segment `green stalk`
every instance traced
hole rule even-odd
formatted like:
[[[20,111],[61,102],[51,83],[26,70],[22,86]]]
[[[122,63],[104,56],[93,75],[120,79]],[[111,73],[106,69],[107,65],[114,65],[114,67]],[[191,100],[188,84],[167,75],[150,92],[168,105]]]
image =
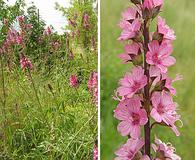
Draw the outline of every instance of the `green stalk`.
[[[41,106],[40,100],[38,95],[37,90],[35,86],[34,80],[33,80],[31,72],[29,68],[28,67],[28,71],[29,75],[32,85],[36,98],[39,105],[39,109],[40,107],[41,111],[43,111],[42,108],[42,104]]]
[[[6,130],[5,132],[6,128],[7,117],[6,114],[6,95],[5,82],[4,67],[3,60],[3,56],[1,56],[1,68],[2,82],[3,95],[2,104],[2,114],[4,117],[3,123],[4,131],[4,135],[6,135]]]

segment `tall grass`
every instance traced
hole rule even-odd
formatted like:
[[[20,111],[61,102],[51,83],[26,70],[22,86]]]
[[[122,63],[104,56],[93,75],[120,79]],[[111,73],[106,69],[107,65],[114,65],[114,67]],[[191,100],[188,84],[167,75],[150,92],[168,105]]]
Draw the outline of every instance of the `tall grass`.
[[[1,103],[2,113],[0,117],[0,159],[5,160],[13,159],[16,160],[35,159],[33,160],[50,159],[50,160],[59,159],[67,160],[74,159],[92,159],[93,146],[97,135],[97,110],[95,105],[93,104],[92,99],[87,87],[87,82],[92,71],[96,70],[97,64],[97,55],[92,52],[83,52],[78,46],[76,50],[74,48],[75,56],[74,60],[66,61],[62,61],[56,58],[52,67],[50,74],[47,74],[48,70],[44,67],[38,67],[37,61],[33,62],[33,69],[31,72],[30,77],[28,72],[23,70],[18,66],[11,71],[7,69],[5,65],[0,77],[1,82],[4,81],[4,85],[0,84],[1,101],[6,100],[6,103]],[[73,73],[79,75],[80,83],[78,88],[71,88],[69,84],[69,76]],[[87,59],[91,62],[86,64]],[[80,54],[84,54],[81,59]]]

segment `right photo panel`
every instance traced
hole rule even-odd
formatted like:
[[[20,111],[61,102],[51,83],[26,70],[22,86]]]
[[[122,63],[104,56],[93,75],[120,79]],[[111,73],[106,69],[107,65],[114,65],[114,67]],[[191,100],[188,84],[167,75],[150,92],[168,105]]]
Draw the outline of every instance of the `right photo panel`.
[[[114,0],[102,0],[100,12],[101,20],[100,28],[101,68],[101,88],[100,111],[101,109],[100,132],[100,149],[101,160],[194,160],[195,154],[194,150],[195,146],[195,140],[194,136],[195,132],[195,100],[195,70],[194,72],[195,65],[194,61],[195,57],[195,17],[194,13],[195,9],[195,0],[124,0],[120,1]]]

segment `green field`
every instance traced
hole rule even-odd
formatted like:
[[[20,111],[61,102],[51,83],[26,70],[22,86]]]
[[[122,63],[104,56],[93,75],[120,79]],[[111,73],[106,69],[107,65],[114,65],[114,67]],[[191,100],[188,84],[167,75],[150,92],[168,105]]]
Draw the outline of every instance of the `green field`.
[[[176,147],[178,155],[180,155],[183,160],[193,160],[195,156],[194,147],[195,149],[195,115],[194,117],[195,109],[195,69],[195,17],[194,13],[195,9],[195,0],[165,0],[165,4],[161,16],[166,18],[168,25],[175,30],[177,39],[174,43],[174,51],[173,55],[176,57],[177,61],[176,65],[170,68],[170,76],[174,78],[176,73],[181,73],[184,77],[183,81],[179,81],[174,85],[177,89],[177,95],[175,98],[179,105],[179,112],[182,116],[182,119],[184,126],[180,129],[181,133],[181,137],[176,137],[169,128],[160,127],[156,127],[153,131],[159,138],[166,142],[171,142]],[[118,80],[123,76],[125,72],[130,70],[131,66],[121,64],[116,55],[123,52],[122,44],[116,41],[120,33],[120,30],[117,26],[121,13],[129,4],[128,0],[117,1],[103,0],[101,2],[101,160],[110,160],[114,158],[114,152],[120,145],[126,141],[126,139],[119,135],[116,129],[118,121],[113,118],[113,110],[116,106],[117,102],[112,99],[113,92],[117,87]]]

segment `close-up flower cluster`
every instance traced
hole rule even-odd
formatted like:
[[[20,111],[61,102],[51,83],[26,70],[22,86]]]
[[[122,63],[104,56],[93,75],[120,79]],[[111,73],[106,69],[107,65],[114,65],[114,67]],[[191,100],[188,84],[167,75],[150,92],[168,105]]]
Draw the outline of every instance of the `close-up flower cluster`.
[[[120,122],[117,128],[118,132],[123,136],[128,136],[128,141],[124,144],[115,152],[116,156],[115,160],[139,160],[137,159],[146,160],[180,160],[181,158],[175,154],[175,148],[170,143],[166,144],[157,138],[158,133],[153,133],[157,136],[155,139],[155,144],[151,144],[153,139],[151,132],[155,125],[168,126],[178,137],[180,134],[176,122],[181,122],[181,117],[177,111],[178,107],[177,103],[172,99],[176,94],[175,88],[173,88],[172,83],[183,78],[178,74],[174,80],[168,76],[168,71],[169,67],[175,64],[176,60],[172,55],[173,51],[173,42],[176,38],[174,31],[167,25],[165,19],[164,19],[158,15],[162,10],[163,4],[163,0],[130,0],[134,5],[127,8],[122,14],[122,18],[119,24],[119,26],[122,30],[121,34],[117,40],[124,42],[124,53],[118,55],[124,64],[128,64],[131,61],[134,66],[131,72],[126,73],[124,77],[119,80],[119,86],[116,91],[116,95],[114,99],[119,101],[119,103],[114,111],[114,117],[120,121]],[[155,18],[157,21],[156,30],[151,31],[150,27],[151,23],[155,23]]]

